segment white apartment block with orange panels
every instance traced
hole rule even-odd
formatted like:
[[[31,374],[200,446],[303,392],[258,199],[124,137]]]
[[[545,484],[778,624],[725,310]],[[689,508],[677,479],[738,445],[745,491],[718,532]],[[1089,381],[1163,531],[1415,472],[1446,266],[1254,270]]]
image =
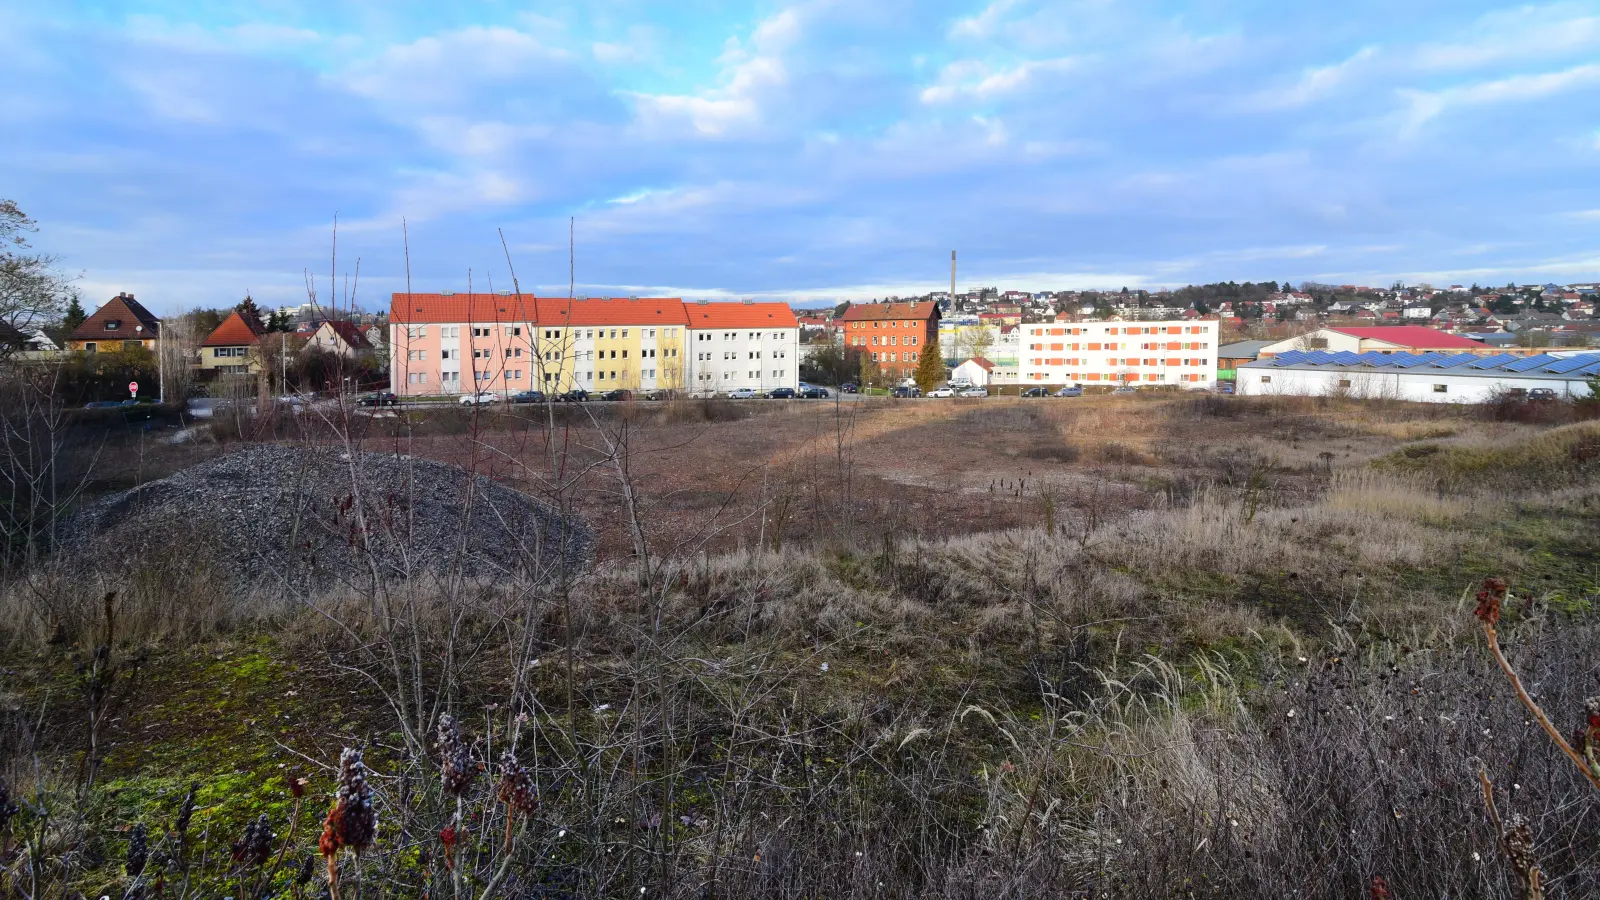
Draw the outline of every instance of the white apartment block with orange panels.
[[[1022,385],[1058,385],[1081,384],[1210,386],[1216,375],[1219,322],[1213,320],[1073,322],[1023,324],[1017,376]]]

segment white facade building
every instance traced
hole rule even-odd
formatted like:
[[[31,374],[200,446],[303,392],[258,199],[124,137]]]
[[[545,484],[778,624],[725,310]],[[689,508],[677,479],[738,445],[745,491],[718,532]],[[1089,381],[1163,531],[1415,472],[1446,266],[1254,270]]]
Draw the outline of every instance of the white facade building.
[[[1179,385],[1209,386],[1217,375],[1218,321],[1201,319],[1189,321],[1109,322],[1065,322],[1022,324],[1018,362],[1018,382],[1023,386],[1079,384]]]
[[[1600,371],[1600,353],[1528,356],[1433,353],[1408,355],[1292,351],[1237,367],[1237,393],[1241,395],[1274,395],[1345,396],[1364,399],[1386,399],[1432,402],[1481,403],[1505,393],[1548,388],[1564,399],[1589,397],[1588,379]]]
[[[686,305],[689,321],[686,389],[693,395],[708,396],[744,388],[764,392],[779,388],[797,388],[799,383],[800,348],[798,323],[790,307],[783,303],[714,303],[702,301]]]

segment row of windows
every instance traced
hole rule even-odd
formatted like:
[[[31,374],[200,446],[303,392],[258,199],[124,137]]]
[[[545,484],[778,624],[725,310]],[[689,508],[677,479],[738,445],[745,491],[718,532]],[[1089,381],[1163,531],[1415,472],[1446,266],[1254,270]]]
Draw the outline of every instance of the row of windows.
[[[895,321],[852,322],[850,326],[852,330],[864,330],[870,328],[875,330],[881,327],[885,329],[896,329],[902,327],[909,328],[923,328],[927,325],[923,320],[911,320],[907,321],[893,320]]]
[[[1105,367],[1125,366],[1130,367],[1155,367],[1163,364],[1170,367],[1187,366],[1210,366],[1209,360],[1201,358],[1130,358],[1112,358],[1100,363],[1093,363],[1081,358],[1047,358],[1033,360],[1036,364],[1050,367],[1099,365]]]
[[[739,332],[728,331],[720,333],[721,338],[726,341],[736,340],[739,336]],[[701,341],[709,341],[713,339],[713,335],[709,332],[701,332],[696,334],[696,340]],[[748,332],[748,340],[760,340],[764,333],[762,332]],[[772,340],[783,340],[783,334],[780,332],[774,332],[770,334]]]
[[[1056,351],[1070,350],[1075,351],[1082,349],[1092,352],[1135,349],[1129,344],[1121,343],[1105,343],[1091,342],[1086,344],[1074,343],[1068,345],[1064,343],[1051,343],[1047,345],[1043,343],[1028,344],[1028,350],[1039,351],[1047,350]],[[1138,349],[1147,351],[1200,350],[1209,349],[1209,342],[1172,342],[1148,342],[1140,344]]]
[[[916,362],[919,357],[919,353],[907,351],[903,353],[887,352],[875,352],[871,353],[871,357],[874,361],[883,362]]]
[[[1119,328],[1114,326],[1106,329],[1105,334],[1112,335],[1122,334],[1129,335],[1148,335],[1165,334],[1169,335],[1186,334],[1208,334],[1208,325],[1190,325],[1188,326],[1128,326]],[[1034,336],[1043,336],[1047,334],[1053,336],[1091,334],[1093,329],[1081,327],[1050,327],[1042,326],[1040,327],[1030,327],[1029,333]]]
[[[213,358],[222,358],[243,357],[247,355],[247,347],[217,347],[212,349],[212,354]]]
[[[1140,381],[1149,382],[1166,381],[1166,376],[1153,373],[1146,373],[1142,375],[1135,373],[1072,372],[1066,376],[1066,380],[1072,382],[1095,382],[1132,383]],[[1174,376],[1178,382],[1200,382],[1209,381],[1209,375],[1204,373],[1182,373]],[[1045,382],[1055,380],[1043,372],[1033,372],[1029,377],[1032,381]]]
[[[407,355],[408,361],[417,362],[427,361],[428,350],[408,350]],[[439,354],[442,360],[460,360],[460,351],[456,349],[442,349]],[[494,350],[485,348],[473,350],[473,359],[494,359]],[[504,358],[514,359],[523,358],[523,348],[504,348]],[[596,350],[575,352],[573,359],[595,359]],[[658,351],[655,347],[640,350],[640,358],[657,358]],[[545,361],[560,362],[564,355],[558,351],[543,355]],[[678,348],[666,348],[659,351],[663,357],[678,357]],[[608,351],[599,350],[600,358],[618,358],[619,351],[613,349]],[[630,352],[625,349],[620,351],[620,358],[627,359]],[[536,360],[541,359],[540,353],[532,352],[531,357]]]
[[[713,381],[718,379],[715,373],[701,372],[695,377],[700,381]],[[771,379],[781,379],[785,378],[785,372],[780,369],[771,370]],[[762,376],[759,370],[747,372],[747,379],[757,380]],[[737,374],[732,372],[723,372],[721,376],[722,380],[732,380]]]
[[[883,345],[894,346],[902,343],[898,334],[888,336],[873,336],[870,340],[870,346],[879,346]],[[850,339],[850,343],[855,346],[868,346],[868,339],[864,336],[857,336]],[[919,335],[907,335],[902,344],[915,346],[919,344]]]
[[[630,328],[579,329],[575,328],[570,336],[594,340],[598,329],[600,339],[605,339],[608,332],[611,339],[628,337]],[[430,325],[407,325],[406,332],[408,339],[415,340],[427,337]],[[460,325],[440,325],[439,334],[442,339],[460,338]],[[493,336],[495,326],[470,326],[470,337],[485,338]],[[520,337],[523,330],[522,326],[507,325],[502,327],[505,337]],[[562,329],[542,329],[542,336],[546,339],[555,340],[563,337]],[[647,338],[656,338],[658,328],[639,328],[640,336]],[[679,329],[674,327],[658,329],[663,337],[677,337]]]

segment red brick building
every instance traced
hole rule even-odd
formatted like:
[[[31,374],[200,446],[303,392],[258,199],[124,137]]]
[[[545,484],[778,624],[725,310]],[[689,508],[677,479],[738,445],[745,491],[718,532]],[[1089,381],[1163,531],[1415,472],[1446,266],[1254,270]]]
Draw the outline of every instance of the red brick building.
[[[841,324],[845,347],[864,351],[889,378],[896,382],[914,376],[923,349],[936,341],[940,316],[939,304],[929,301],[914,302],[890,302],[851,305],[837,321]]]

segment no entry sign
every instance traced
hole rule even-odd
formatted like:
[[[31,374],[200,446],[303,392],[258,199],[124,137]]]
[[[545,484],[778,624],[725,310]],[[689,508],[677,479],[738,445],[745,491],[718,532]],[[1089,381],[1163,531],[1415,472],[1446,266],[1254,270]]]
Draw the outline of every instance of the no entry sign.
[[[136,397],[138,392],[139,384],[135,381],[129,383],[128,387],[130,394]]]

